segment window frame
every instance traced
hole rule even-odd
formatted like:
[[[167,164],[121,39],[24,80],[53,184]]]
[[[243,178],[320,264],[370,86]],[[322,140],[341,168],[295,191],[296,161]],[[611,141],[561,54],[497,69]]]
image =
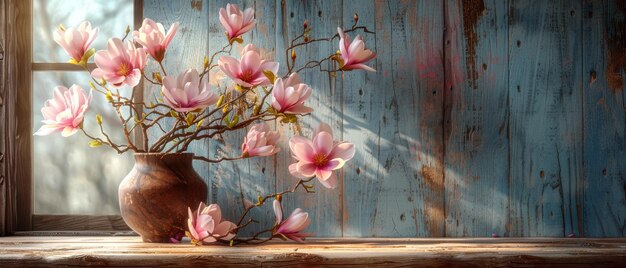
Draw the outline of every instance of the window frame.
[[[43,63],[33,62],[33,42],[32,38],[33,24],[33,0],[0,0],[0,197],[0,236],[21,232],[45,234],[75,234],[87,231],[89,235],[100,234],[107,235],[131,230],[126,225],[120,215],[58,215],[34,214],[33,154],[32,79],[34,71],[79,71],[83,69],[68,63]],[[133,0],[133,29],[139,29],[143,19],[143,0]],[[134,90],[134,98],[143,100],[143,90]],[[133,138],[137,140],[143,140],[140,132],[136,132]],[[144,88],[143,78],[136,88]],[[91,62],[90,67],[96,67]]]

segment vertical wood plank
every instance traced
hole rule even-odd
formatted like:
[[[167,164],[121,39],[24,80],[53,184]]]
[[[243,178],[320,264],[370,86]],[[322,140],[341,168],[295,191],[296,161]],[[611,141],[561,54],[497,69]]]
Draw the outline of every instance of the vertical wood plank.
[[[464,1],[447,1],[445,15],[446,27],[446,107],[448,107],[444,128],[446,148],[445,156],[446,222],[446,236],[476,236],[507,235],[508,205],[508,101],[508,1],[492,0],[466,0]]]
[[[244,206],[252,204],[256,201],[257,196],[275,192],[275,177],[274,160],[276,156],[271,157],[258,157],[235,161],[228,161],[210,165],[210,174],[211,202],[219,204],[222,208],[223,216],[236,222],[244,210]],[[274,1],[248,0],[239,2],[225,1],[208,1],[209,22],[208,29],[209,40],[208,49],[209,55],[219,50],[228,42],[224,34],[225,30],[219,21],[218,14],[220,8],[226,8],[227,4],[231,2],[238,5],[241,10],[254,7],[257,24],[253,31],[243,35],[244,42],[241,46],[237,44],[233,50],[233,57],[239,58],[239,53],[243,48],[245,44],[253,44],[259,48],[263,57],[271,59],[275,42],[274,30],[276,8]],[[238,156],[241,152],[241,144],[247,132],[247,128],[234,132],[230,132],[210,141],[209,155],[213,158],[224,156]],[[252,225],[239,233],[244,236],[249,235],[272,226],[274,220],[271,204],[252,210],[249,216],[260,222]],[[228,85],[221,81],[219,86],[223,90]]]
[[[6,152],[6,133],[7,121],[4,102],[7,96],[7,91],[5,87],[6,68],[5,67],[5,34],[6,30],[5,1],[0,1],[0,134],[1,132],[0,139],[0,237],[9,234],[9,226],[12,226],[8,222],[11,217],[6,213],[11,211],[8,207],[8,196],[10,195],[7,180],[5,162],[4,160]]]
[[[1,161],[5,171],[0,175],[5,177],[1,181],[5,188],[5,195],[4,213],[6,221],[4,227],[7,233],[24,230],[31,230],[31,217],[33,213],[32,200],[33,193],[32,180],[32,112],[31,67],[32,57],[31,53],[32,43],[32,6],[30,1],[6,0],[3,9],[5,21],[4,29],[4,57],[3,62],[5,70],[3,76],[3,90],[0,95],[0,107],[3,111],[4,118],[1,138],[4,145]]]
[[[577,210],[581,204],[582,162],[582,76],[581,18],[582,8],[581,1],[562,1],[512,1],[510,11],[509,47],[510,55],[509,63],[510,79],[509,87],[510,105],[510,153],[511,165],[510,190],[511,236],[565,236],[571,233],[579,235],[581,213]]]
[[[342,24],[342,1],[324,0],[314,1],[280,1],[280,10],[277,14],[277,59],[281,59],[281,74],[287,73],[286,60],[284,51],[291,39],[302,33],[303,22],[308,19],[312,29],[310,38],[318,38],[331,36],[336,33],[336,27]],[[332,127],[334,139],[342,140],[342,85],[339,78],[333,78],[314,69],[300,73],[300,77],[304,83],[311,85],[313,92],[306,105],[315,109],[310,116],[299,119],[303,130],[302,135],[311,138],[312,134],[311,130],[321,122],[326,123]],[[318,236],[342,236],[342,196],[341,187],[334,189],[326,189],[315,180],[315,194],[297,194],[285,198],[283,204],[287,212],[299,207],[307,211],[312,221],[307,231],[314,233]],[[326,58],[338,49],[337,41],[323,42],[308,46],[304,48],[296,49],[297,58],[295,64],[301,66],[309,60]],[[288,167],[293,161],[287,153],[283,153],[278,160],[276,168],[277,172],[277,190],[290,189],[298,180],[289,174]],[[289,137],[294,134],[284,126],[282,133]],[[285,146],[283,150],[289,153],[289,147]],[[342,181],[342,174],[337,177]]]
[[[353,72],[345,74],[344,88],[344,138],[357,144],[357,154],[352,165],[346,169],[344,227],[346,236],[444,236],[443,220],[444,210],[442,121],[443,87],[444,83],[443,66],[443,3],[439,1],[359,2],[345,2],[344,13],[344,26],[352,26],[352,13],[357,12],[362,25],[375,25],[376,36],[365,35],[366,44],[378,53],[375,65],[376,73]]]
[[[203,58],[206,52],[208,41],[206,33],[208,28],[209,16],[206,1],[185,1],[181,0],[171,1],[144,0],[144,9],[143,13],[145,17],[152,19],[163,24],[167,31],[174,22],[179,22],[180,26],[166,53],[164,64],[168,75],[172,76],[176,76],[188,68],[195,68],[200,71],[203,69]],[[208,150],[208,141],[204,140],[197,140],[189,147],[189,151],[198,155],[205,155]],[[160,96],[160,86],[153,85],[145,81],[145,94],[148,103],[156,96]],[[209,169],[208,164],[195,161],[194,168],[207,184],[209,180]],[[147,74],[154,72],[161,72],[157,63],[150,57],[148,64]],[[153,143],[163,133],[157,128],[151,130],[148,134]],[[163,125],[167,132],[174,124],[173,119],[169,118],[164,121]]]
[[[624,162],[626,158],[626,113],[624,85],[626,62],[626,2],[617,0],[606,0],[596,1],[584,0],[583,25],[584,68],[582,76],[584,83],[583,109],[584,113],[584,190],[584,235],[593,237],[620,236],[626,235],[626,166]]]

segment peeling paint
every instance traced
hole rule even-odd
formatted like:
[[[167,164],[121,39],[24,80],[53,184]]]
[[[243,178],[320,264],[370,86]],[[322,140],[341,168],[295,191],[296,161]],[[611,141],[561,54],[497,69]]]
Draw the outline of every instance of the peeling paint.
[[[626,20],[622,18],[614,20],[612,25],[608,25],[607,36],[608,60],[606,77],[608,85],[614,92],[622,91],[624,87],[624,81],[623,72],[626,71]],[[617,9],[626,17],[626,1],[616,1]]]
[[[197,11],[202,11],[203,0],[191,0],[191,8],[194,9],[199,10]]]
[[[478,42],[478,35],[476,32],[476,27],[479,20],[485,11],[485,6],[483,0],[464,0],[462,4],[464,34],[466,43],[466,66],[469,83],[472,88],[477,89],[476,81],[478,78],[478,70],[476,64],[476,46]]]

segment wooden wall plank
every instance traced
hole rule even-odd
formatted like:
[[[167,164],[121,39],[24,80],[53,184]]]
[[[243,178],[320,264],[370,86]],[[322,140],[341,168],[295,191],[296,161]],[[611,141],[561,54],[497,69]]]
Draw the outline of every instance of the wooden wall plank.
[[[508,207],[508,176],[509,172],[508,153],[508,16],[508,1],[492,0],[467,0],[465,1],[447,1],[445,17],[446,23],[446,48],[445,52],[446,74],[446,118],[444,127],[446,148],[445,154],[446,236],[476,236],[507,235]]]
[[[277,8],[280,7],[280,12],[277,11],[276,25],[277,35],[276,47],[277,57],[281,63],[280,73],[285,74],[287,70],[285,57],[284,50],[290,40],[302,33],[304,21],[308,19],[311,28],[311,38],[323,38],[334,35],[337,27],[342,24],[342,1],[322,0],[314,1],[277,1]],[[311,138],[313,134],[313,129],[321,122],[330,125],[333,131],[333,135],[336,140],[341,140],[343,127],[342,120],[342,84],[339,77],[331,77],[314,69],[300,73],[300,77],[304,83],[311,85],[313,92],[306,105],[315,109],[311,115],[300,119],[302,130],[301,135]],[[309,212],[312,222],[307,231],[312,232],[319,236],[342,236],[342,200],[343,196],[341,186],[334,189],[327,189],[315,180],[315,194],[302,194],[292,195],[284,199],[283,204],[286,212],[300,207]],[[337,41],[319,43],[302,48],[296,50],[296,65],[301,66],[309,60],[322,59],[327,57],[338,49]],[[289,155],[289,149],[285,141],[284,151],[279,158],[276,165],[277,175],[277,190],[290,189],[298,180],[289,174],[288,167],[293,161]],[[283,134],[288,138],[295,134],[289,130],[289,126],[283,126]],[[342,174],[337,177],[342,181]]]
[[[152,19],[163,24],[167,31],[173,22],[179,22],[180,26],[166,53],[164,65],[168,75],[176,76],[188,68],[195,68],[200,71],[203,69],[203,58],[205,54],[208,43],[207,33],[209,17],[207,5],[203,5],[203,1],[184,1],[182,0],[172,1],[144,0],[144,17]],[[208,150],[208,140],[195,141],[189,148],[189,151],[198,155],[205,155]],[[160,96],[160,86],[153,85],[147,81],[144,83],[146,89],[144,93],[148,103],[156,96]],[[209,167],[207,163],[195,161],[194,168],[207,184],[209,181]],[[159,72],[163,75],[154,59],[150,58],[148,63],[149,67],[146,73]],[[152,143],[163,133],[157,128],[151,130],[148,134]],[[174,124],[172,119],[168,117],[163,125],[166,130],[169,130]]]
[[[275,191],[275,174],[274,167],[275,157],[259,157],[242,160],[225,162],[210,165],[210,186],[212,193],[209,202],[220,204],[224,217],[237,221],[244,210],[244,206],[252,204],[256,201],[257,196],[271,193]],[[224,34],[225,30],[219,21],[218,14],[220,8],[225,8],[228,3],[235,3],[243,10],[247,8],[254,8],[257,25],[253,31],[244,35],[244,44],[252,43],[260,49],[265,57],[272,57],[275,42],[274,33],[275,14],[276,10],[274,1],[254,1],[250,0],[242,2],[225,1],[205,1],[208,6],[209,19],[208,24],[208,35],[210,41],[207,46],[209,55],[219,50],[228,42]],[[238,156],[241,152],[241,144],[247,132],[247,128],[235,132],[231,132],[209,141],[209,156],[214,159],[223,156]],[[241,235],[248,235],[267,228],[273,224],[273,213],[270,205],[259,209],[255,209],[248,215],[260,222],[247,228]],[[243,50],[243,45],[236,44],[233,50],[233,57],[239,58],[239,51]],[[231,84],[222,79],[219,83],[220,90]]]
[[[581,1],[511,1],[509,37],[509,63],[510,81],[509,85],[510,107],[510,153],[511,165],[510,190],[511,236],[566,236],[572,233],[579,236],[581,215],[578,209],[581,204],[582,162],[582,92],[581,61],[582,57],[581,36]]]
[[[373,26],[377,36],[365,36],[366,44],[377,52],[378,56],[373,65],[377,73],[354,72],[345,74],[344,91],[344,138],[356,144],[358,149],[353,163],[345,172],[346,176],[344,188],[345,197],[344,228],[346,236],[443,236],[443,145],[442,141],[443,61],[443,4],[438,1],[405,1],[397,2],[376,1],[372,2],[345,2],[344,7],[344,26],[352,26],[352,14],[357,11],[361,25]]]
[[[626,65],[626,5],[624,1],[614,0],[591,1],[585,0],[583,18],[583,41],[584,53],[583,57],[584,67],[582,75],[584,90],[583,102],[584,118],[584,176],[585,180],[584,205],[584,235],[593,237],[620,236],[626,235],[626,166],[623,161],[626,157],[626,112],[624,87],[624,69]]]

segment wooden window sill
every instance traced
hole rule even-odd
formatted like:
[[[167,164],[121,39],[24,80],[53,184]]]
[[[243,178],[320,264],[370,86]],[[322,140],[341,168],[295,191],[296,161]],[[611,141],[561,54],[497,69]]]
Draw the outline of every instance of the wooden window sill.
[[[142,243],[137,236],[102,237],[92,236],[81,237],[77,236],[55,237],[31,236],[0,237],[0,267],[27,266],[131,266],[136,265],[153,267],[193,265],[198,266],[248,266],[252,265],[285,266],[296,264],[323,265],[362,265],[383,267],[413,265],[440,266],[459,265],[482,266],[525,266],[535,264],[595,266],[618,266],[626,262],[626,239],[583,239],[521,238],[415,239],[311,239],[305,244],[282,242],[273,242],[257,246],[241,246],[237,247],[219,246],[198,247],[187,244],[154,244]]]

